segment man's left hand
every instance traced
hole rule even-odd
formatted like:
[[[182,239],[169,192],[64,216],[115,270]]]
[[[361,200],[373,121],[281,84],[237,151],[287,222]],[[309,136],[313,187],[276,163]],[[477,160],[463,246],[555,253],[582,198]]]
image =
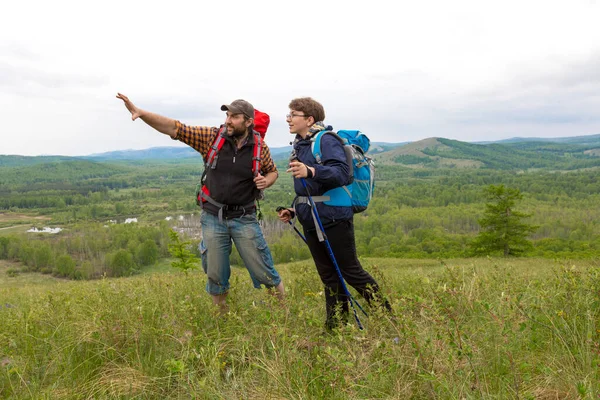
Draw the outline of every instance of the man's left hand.
[[[262,190],[267,188],[267,180],[263,175],[259,174],[254,178],[254,182],[257,188],[257,189]]]

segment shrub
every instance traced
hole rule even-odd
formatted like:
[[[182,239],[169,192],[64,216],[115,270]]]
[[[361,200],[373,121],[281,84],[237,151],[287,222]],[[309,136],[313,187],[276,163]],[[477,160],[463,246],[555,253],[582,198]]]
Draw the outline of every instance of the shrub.
[[[158,247],[155,242],[151,239],[147,239],[142,243],[138,245],[136,253],[136,259],[139,264],[144,266],[153,264],[157,261],[158,257]]]
[[[132,275],[137,272],[135,262],[132,254],[128,251],[124,249],[121,249],[110,255],[109,260],[110,275],[114,277],[128,276]]]
[[[75,262],[70,255],[64,255],[59,256],[56,262],[55,272],[57,276],[66,277],[71,277],[75,270],[76,263]]]

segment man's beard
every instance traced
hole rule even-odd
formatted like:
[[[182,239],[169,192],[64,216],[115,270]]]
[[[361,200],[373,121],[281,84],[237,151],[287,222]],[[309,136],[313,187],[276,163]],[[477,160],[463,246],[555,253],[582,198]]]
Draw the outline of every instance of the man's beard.
[[[245,127],[241,127],[237,128],[233,126],[231,126],[229,127],[233,129],[233,131],[231,135],[233,137],[240,137],[246,134],[247,132],[247,128]]]

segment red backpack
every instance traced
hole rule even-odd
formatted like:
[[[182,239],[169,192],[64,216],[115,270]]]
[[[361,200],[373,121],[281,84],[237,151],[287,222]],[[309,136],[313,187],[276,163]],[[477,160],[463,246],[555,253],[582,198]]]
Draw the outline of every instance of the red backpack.
[[[270,119],[269,115],[258,110],[255,110],[254,126],[254,130],[260,133],[261,138],[265,139],[264,138],[266,134],[268,127],[270,123]]]
[[[200,184],[196,191],[196,203],[201,206],[207,201],[219,207],[224,206],[210,198],[210,194],[208,189],[204,183],[209,168],[212,169],[216,168],[218,158],[218,154],[225,142],[225,124],[221,125],[217,135],[205,159],[205,167]],[[255,109],[254,127],[253,130],[254,138],[252,171],[254,176],[258,175],[260,171],[261,153],[262,144],[270,122],[270,118],[268,114]],[[262,190],[259,196],[262,197]]]

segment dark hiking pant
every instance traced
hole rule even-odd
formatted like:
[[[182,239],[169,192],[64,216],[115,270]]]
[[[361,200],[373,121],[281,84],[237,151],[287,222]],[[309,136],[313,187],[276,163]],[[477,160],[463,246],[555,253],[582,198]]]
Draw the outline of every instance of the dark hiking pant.
[[[325,229],[326,235],[342,275],[347,285],[351,286],[370,304],[375,298],[386,310],[391,311],[391,305],[379,294],[379,286],[375,280],[368,272],[364,270],[358,259],[356,251],[353,220],[345,220]],[[349,310],[348,297],[345,293],[337,272],[324,242],[319,242],[316,231],[305,231],[306,239],[321,280],[325,287],[326,309],[326,327],[330,329],[346,322]]]

